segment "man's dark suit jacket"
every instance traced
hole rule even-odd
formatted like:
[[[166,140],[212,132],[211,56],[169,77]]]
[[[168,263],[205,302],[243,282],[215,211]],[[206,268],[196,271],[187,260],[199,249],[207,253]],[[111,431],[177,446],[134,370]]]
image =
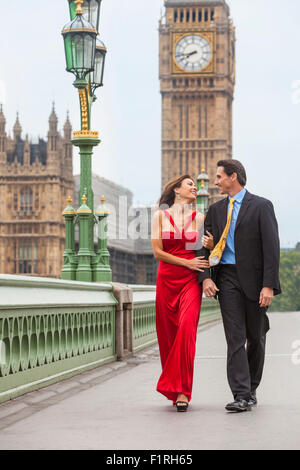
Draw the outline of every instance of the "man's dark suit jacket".
[[[242,202],[236,225],[235,234],[235,251],[237,274],[242,289],[247,298],[254,301],[258,301],[262,287],[269,287],[274,289],[274,294],[277,295],[281,293],[279,277],[280,246],[278,232],[278,227],[272,203],[266,199],[252,194],[247,191]],[[206,217],[204,229],[209,231],[214,237],[215,244],[219,241],[226,225],[228,204],[228,197],[210,206]],[[219,266],[213,268],[211,274],[209,269],[205,269],[199,276],[199,282],[211,277],[216,278]],[[207,260],[210,253],[207,249],[203,248],[198,252],[198,256],[205,255]]]

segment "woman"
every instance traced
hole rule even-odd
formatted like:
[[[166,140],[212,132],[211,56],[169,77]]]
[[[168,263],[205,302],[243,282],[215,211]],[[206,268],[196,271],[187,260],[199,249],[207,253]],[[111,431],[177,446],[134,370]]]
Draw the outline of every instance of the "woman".
[[[156,324],[162,367],[162,373],[157,385],[157,391],[163,394],[176,405],[178,411],[187,411],[188,405],[191,400],[197,328],[200,314],[202,295],[202,289],[198,281],[198,272],[208,267],[208,262],[201,257],[196,257],[197,242],[200,236],[199,232],[204,222],[204,216],[191,208],[197,197],[197,189],[193,180],[189,175],[183,175],[167,184],[159,202],[159,208],[166,206],[168,210],[157,210],[153,218],[152,239],[152,245],[155,258],[160,260],[157,277],[156,312]]]

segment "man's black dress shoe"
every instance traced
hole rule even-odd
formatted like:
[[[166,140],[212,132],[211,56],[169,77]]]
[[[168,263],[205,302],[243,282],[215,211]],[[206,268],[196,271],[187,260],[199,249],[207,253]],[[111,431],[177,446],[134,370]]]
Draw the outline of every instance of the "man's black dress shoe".
[[[251,406],[248,401],[241,399],[240,400],[236,400],[233,402],[226,405],[225,409],[228,411],[234,412],[238,412],[251,411]]]
[[[248,404],[251,406],[255,406],[257,405],[257,401],[256,392],[251,392],[251,396],[249,400],[248,399]]]

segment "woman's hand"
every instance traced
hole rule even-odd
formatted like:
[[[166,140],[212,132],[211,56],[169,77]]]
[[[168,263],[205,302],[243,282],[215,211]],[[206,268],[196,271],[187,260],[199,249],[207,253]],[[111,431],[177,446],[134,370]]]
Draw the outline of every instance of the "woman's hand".
[[[192,270],[198,271],[200,272],[204,272],[202,268],[209,268],[209,261],[204,259],[204,256],[199,256],[201,257],[196,257],[190,260],[186,260],[186,267]]]
[[[214,249],[214,238],[212,234],[208,231],[205,232],[209,235],[203,235],[202,239],[202,243],[205,248],[211,251],[212,250]]]

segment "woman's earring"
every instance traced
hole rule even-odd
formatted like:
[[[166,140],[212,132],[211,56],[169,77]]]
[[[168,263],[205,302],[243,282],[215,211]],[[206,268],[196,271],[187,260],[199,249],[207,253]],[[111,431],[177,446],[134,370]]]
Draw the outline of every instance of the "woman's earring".
[[[177,193],[177,199],[180,200],[181,200],[181,197],[179,193]]]

